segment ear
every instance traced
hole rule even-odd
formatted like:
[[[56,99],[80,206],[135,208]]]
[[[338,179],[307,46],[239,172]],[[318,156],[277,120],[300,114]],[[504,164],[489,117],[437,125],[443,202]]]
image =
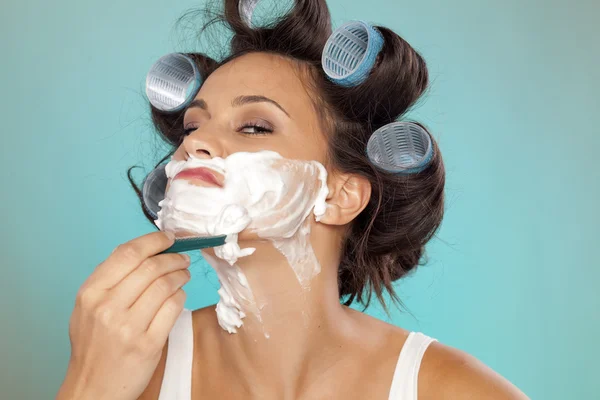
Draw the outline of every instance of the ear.
[[[329,225],[346,225],[359,215],[364,209],[370,200],[371,192],[371,185],[367,178],[355,174],[330,174],[328,182],[329,193],[326,200],[327,204],[326,214],[321,217],[320,222]]]

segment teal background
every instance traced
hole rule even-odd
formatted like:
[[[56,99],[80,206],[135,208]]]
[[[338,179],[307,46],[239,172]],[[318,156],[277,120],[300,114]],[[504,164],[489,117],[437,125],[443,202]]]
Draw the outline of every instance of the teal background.
[[[599,32],[600,3],[592,1],[507,0],[500,2],[426,0],[422,1],[374,0],[367,2],[329,1],[335,25],[357,17],[390,27],[411,43],[429,61],[432,89],[412,116],[429,125],[440,144],[447,168],[447,211],[441,230],[429,247],[429,264],[396,286],[411,313],[392,310],[391,321],[408,329],[421,330],[447,344],[469,352],[515,383],[533,399],[598,399],[600,384],[597,375],[600,297],[597,293],[600,272],[597,248],[600,222],[600,169],[597,164],[600,75]],[[1,397],[7,399],[45,399],[54,397],[64,375],[69,355],[68,322],[77,289],[94,268],[119,244],[155,229],[144,218],[126,179],[126,168],[137,163],[148,169],[160,157],[143,94],[145,75],[152,62],[167,52],[196,49],[173,25],[179,15],[198,1],[77,1],[5,0],[0,18],[0,36],[2,52],[0,87],[2,200],[0,209],[1,233]],[[218,282],[206,265],[197,261],[188,289],[188,307],[195,308],[216,302]],[[377,304],[367,312],[388,320]]]

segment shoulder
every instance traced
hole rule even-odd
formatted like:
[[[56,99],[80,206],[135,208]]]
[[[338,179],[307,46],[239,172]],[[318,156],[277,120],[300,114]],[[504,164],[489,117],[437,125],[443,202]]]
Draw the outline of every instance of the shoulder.
[[[517,400],[528,399],[528,397],[509,381],[494,371],[476,358],[461,350],[448,346],[436,341],[430,344],[423,357],[418,381],[419,399],[466,399],[499,400]]]

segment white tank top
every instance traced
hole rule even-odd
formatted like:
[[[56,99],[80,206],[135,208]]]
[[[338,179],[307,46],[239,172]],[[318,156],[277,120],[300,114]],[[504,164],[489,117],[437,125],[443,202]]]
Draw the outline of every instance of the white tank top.
[[[166,364],[159,396],[159,400],[191,400],[192,367],[193,353],[193,338],[192,315],[191,310],[184,309],[176,322],[169,335]],[[417,400],[417,379],[422,358],[427,348],[435,339],[418,332],[410,332],[400,352],[390,389],[388,400]]]

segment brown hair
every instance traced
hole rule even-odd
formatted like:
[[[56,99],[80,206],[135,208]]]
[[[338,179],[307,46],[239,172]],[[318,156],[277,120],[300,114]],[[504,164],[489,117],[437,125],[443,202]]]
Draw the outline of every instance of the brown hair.
[[[339,290],[347,305],[356,300],[367,307],[374,292],[384,307],[383,294],[386,289],[395,302],[401,303],[391,283],[405,276],[418,265],[424,253],[424,247],[440,226],[443,216],[445,175],[443,161],[437,144],[432,137],[434,157],[426,169],[417,174],[407,175],[392,174],[378,169],[369,162],[365,150],[370,135],[381,126],[399,119],[416,103],[428,86],[428,73],[425,61],[407,42],[391,30],[380,26],[376,27],[384,38],[384,45],[368,78],[361,84],[352,88],[340,87],[327,79],[321,67],[321,55],[326,41],[332,32],[330,15],[325,0],[295,0],[293,9],[270,24],[257,27],[249,27],[240,16],[239,0],[224,0],[224,11],[201,28],[201,34],[211,23],[220,22],[233,33],[230,43],[230,55],[218,62],[201,53],[188,53],[197,63],[204,78],[218,67],[235,58],[251,52],[268,52],[292,59],[308,73],[306,86],[316,94],[314,102],[328,136],[330,164],[337,170],[366,177],[372,186],[372,194],[367,206],[350,225],[344,240],[339,268]],[[175,147],[159,163],[167,159],[180,144],[184,136],[182,120],[183,111],[176,113],[163,113],[150,105],[153,122],[160,136]],[[130,181],[141,201],[140,191],[128,173]],[[142,206],[147,219],[154,220]]]

